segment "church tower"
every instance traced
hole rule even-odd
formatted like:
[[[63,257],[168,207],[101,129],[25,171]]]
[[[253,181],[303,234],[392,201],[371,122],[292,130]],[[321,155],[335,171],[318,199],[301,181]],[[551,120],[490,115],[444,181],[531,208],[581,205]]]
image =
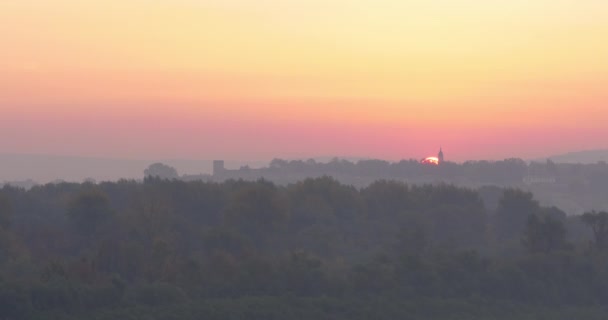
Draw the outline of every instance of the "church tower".
[[[442,164],[444,161],[444,155],[441,147],[440,146],[440,150],[438,154],[438,158],[439,164]]]

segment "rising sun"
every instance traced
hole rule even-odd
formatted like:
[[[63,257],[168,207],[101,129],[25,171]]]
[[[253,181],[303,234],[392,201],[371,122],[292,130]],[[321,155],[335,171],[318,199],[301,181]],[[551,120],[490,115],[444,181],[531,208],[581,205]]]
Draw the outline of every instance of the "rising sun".
[[[439,159],[436,157],[428,157],[422,160],[421,161],[422,164],[437,165],[439,165]]]

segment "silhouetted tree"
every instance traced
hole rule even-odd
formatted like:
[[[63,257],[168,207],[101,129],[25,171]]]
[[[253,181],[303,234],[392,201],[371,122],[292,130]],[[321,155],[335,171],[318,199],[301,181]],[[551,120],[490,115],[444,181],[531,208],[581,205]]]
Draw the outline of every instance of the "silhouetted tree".
[[[602,211],[600,212],[593,211],[589,212],[585,212],[581,217],[584,223],[591,227],[594,237],[594,243],[596,248],[600,249],[604,249],[608,248],[608,212]]]
[[[250,237],[250,239],[258,244],[265,243],[271,234],[281,229],[288,222],[288,209],[286,200],[278,191],[277,187],[271,183],[264,181],[259,181],[248,185],[235,192],[223,214],[224,224],[228,227],[235,228]]]
[[[81,235],[90,236],[104,223],[110,220],[113,216],[113,212],[110,207],[108,197],[102,192],[98,190],[91,190],[89,191],[85,191],[79,194],[73,199],[69,203],[67,211],[67,215],[70,222],[75,231]]]
[[[157,178],[170,180],[179,178],[179,175],[176,169],[170,166],[160,163],[154,163],[147,168],[144,172],[145,177]]]
[[[566,229],[561,221],[548,215],[531,214],[528,219],[522,242],[527,250],[532,253],[547,253],[565,248],[566,242]]]
[[[0,228],[8,229],[10,227],[12,219],[13,209],[9,199],[5,196],[1,194],[0,195]]]
[[[499,240],[506,240],[515,238],[519,238],[524,231],[527,222],[530,215],[533,215],[538,213],[540,209],[538,202],[533,197],[532,193],[523,191],[516,189],[506,189],[503,193],[503,195],[499,202],[498,208],[493,220],[496,235]]]

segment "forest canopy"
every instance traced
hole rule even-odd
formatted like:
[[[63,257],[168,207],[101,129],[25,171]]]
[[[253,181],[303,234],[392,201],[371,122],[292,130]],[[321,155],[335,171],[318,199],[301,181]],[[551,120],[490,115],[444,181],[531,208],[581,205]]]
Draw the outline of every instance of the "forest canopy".
[[[127,318],[166,319],[395,319],[523,319],[584,317],[602,319],[608,299],[608,213],[591,211],[581,216],[570,216],[556,207],[541,207],[531,193],[515,189],[483,188],[478,191],[447,185],[410,185],[382,179],[364,188],[355,188],[324,176],[282,186],[266,181],[187,182],[151,175],[142,182],[132,181],[46,184],[27,190],[7,186],[0,190],[0,319],[106,319]]]

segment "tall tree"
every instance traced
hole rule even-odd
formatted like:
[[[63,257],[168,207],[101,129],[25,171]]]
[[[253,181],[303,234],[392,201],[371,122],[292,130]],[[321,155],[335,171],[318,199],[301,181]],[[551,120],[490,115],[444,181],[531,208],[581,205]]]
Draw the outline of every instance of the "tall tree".
[[[547,253],[564,248],[566,244],[566,229],[561,221],[549,215],[543,215],[531,214],[528,219],[522,242],[525,248],[532,253]]]
[[[533,197],[532,193],[523,191],[516,189],[506,189],[503,193],[503,195],[499,202],[498,208],[493,220],[496,235],[499,240],[512,240],[520,237],[526,227],[529,216],[539,213],[540,207],[537,201]]]
[[[103,224],[107,222],[112,218],[113,214],[107,195],[99,190],[89,190],[82,192],[72,199],[68,205],[67,213],[68,219],[77,233],[89,237]]]
[[[585,212],[581,217],[584,223],[591,227],[594,235],[594,244],[596,248],[600,249],[604,249],[608,248],[608,212],[603,211],[599,212],[593,211]]]
[[[10,226],[12,218],[12,212],[13,212],[11,204],[8,198],[1,194],[0,195],[0,228],[8,229]]]
[[[253,241],[258,244],[263,244],[272,234],[285,226],[288,220],[288,209],[285,197],[279,192],[278,188],[271,183],[264,181],[258,181],[258,182],[250,184],[236,191],[228,205],[223,212],[223,221],[225,226],[235,228],[248,236]]]

